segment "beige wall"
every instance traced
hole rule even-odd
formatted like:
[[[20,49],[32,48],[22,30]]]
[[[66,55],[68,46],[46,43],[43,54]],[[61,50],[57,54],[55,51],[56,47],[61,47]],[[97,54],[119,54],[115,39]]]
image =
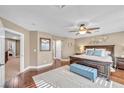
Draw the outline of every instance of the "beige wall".
[[[30,65],[32,66],[36,65],[40,66],[45,64],[49,64],[53,62],[54,57],[53,50],[52,46],[53,40],[62,40],[62,58],[67,58],[71,55],[73,55],[75,51],[73,50],[75,50],[74,43],[75,45],[75,40],[71,38],[58,37],[47,33],[42,32],[38,32],[34,31],[36,32],[30,32],[30,37],[31,35],[30,39],[30,43],[31,49],[30,54],[31,52],[31,59],[30,63],[31,61]],[[39,46],[40,42],[40,38],[47,38],[51,39],[51,51],[40,51],[40,44]],[[34,50],[34,49],[36,49],[35,53]]]
[[[47,33],[39,32],[35,31],[31,31],[33,32],[30,32],[30,51],[31,55],[30,53],[31,57],[30,64],[32,66],[39,66],[52,63],[53,61],[53,57],[52,52],[53,52],[51,48],[51,51],[40,51],[40,38],[47,38],[51,39],[51,43],[52,41],[52,35],[51,35]],[[51,45],[52,47],[52,44]]]
[[[68,39],[64,39],[62,43],[62,52],[63,50],[62,54],[62,58],[70,58],[68,57],[74,55],[75,51],[75,40],[73,39],[66,38]]]
[[[24,52],[25,58],[24,56],[25,67],[24,65],[25,68],[30,65],[30,37],[29,39],[30,36],[29,31],[20,26],[17,25],[7,20],[0,17],[0,21],[1,20],[4,27],[10,29],[21,33],[24,34]]]
[[[31,41],[30,42],[31,46],[30,44],[31,48],[31,63],[30,64],[34,66],[35,65],[39,66],[47,64],[53,63],[53,56],[52,51],[53,53],[52,48],[52,42],[53,38],[52,40],[52,35],[47,33],[39,32],[35,32],[37,31],[33,32],[30,32],[31,37],[30,38]],[[51,39],[51,50],[49,51],[40,51],[40,38],[47,38]],[[34,49],[36,49],[36,50],[34,53]]]
[[[73,55],[75,52],[75,39],[63,37],[53,36],[53,39],[56,40],[61,40],[62,42],[62,58],[69,58],[69,56]]]
[[[52,35],[47,33],[39,32],[38,33],[38,38],[37,39],[38,43],[37,41],[38,47],[38,53],[37,51],[38,55],[38,59],[37,62],[38,60],[37,64],[38,66],[41,65],[53,63],[53,55],[52,46],[52,42],[53,38],[52,40]],[[40,51],[40,38],[47,38],[51,39],[51,50],[49,51]]]
[[[36,32],[32,31],[30,33],[30,66],[37,66],[37,57],[38,59],[37,51],[38,43],[37,45],[38,32],[34,31]]]
[[[0,19],[0,27],[3,27],[3,24],[1,18]]]
[[[79,46],[81,45],[85,45],[83,46],[88,45],[115,45],[115,56],[119,56],[123,54],[124,50],[124,32],[117,32],[119,33],[115,33],[104,35],[91,37],[83,38],[76,39],[76,44],[75,45],[76,49],[75,47],[76,52],[79,52]],[[103,42],[92,44],[94,43],[91,43],[94,38],[96,39],[94,40],[99,40],[104,37],[107,37],[107,40]]]

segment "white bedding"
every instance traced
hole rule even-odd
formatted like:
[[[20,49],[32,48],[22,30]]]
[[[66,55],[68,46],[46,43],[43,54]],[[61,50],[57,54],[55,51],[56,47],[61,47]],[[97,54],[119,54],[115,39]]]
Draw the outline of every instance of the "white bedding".
[[[103,62],[108,62],[113,63],[112,58],[111,56],[101,57],[95,56],[91,56],[83,54],[84,55],[75,55],[71,56],[74,57],[86,59],[98,61]]]

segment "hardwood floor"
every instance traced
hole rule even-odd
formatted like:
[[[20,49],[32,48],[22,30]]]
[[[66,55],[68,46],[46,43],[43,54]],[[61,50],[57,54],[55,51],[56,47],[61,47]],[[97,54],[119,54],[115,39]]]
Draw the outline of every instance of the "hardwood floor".
[[[112,80],[119,83],[124,84],[124,70],[117,69],[116,72],[111,73],[111,78],[110,76],[111,80]]]
[[[50,70],[55,69],[61,66],[63,66],[61,62],[58,62],[58,60],[54,60],[56,61],[52,64],[54,65],[49,66],[39,69],[30,69],[26,71],[23,73],[21,73],[11,79],[12,80],[6,81],[5,86],[5,88],[27,88],[25,87],[30,88],[36,88],[36,86],[32,78],[32,76],[40,74],[46,72]],[[65,63],[64,65],[66,65]]]
[[[18,57],[9,56],[8,59],[8,60],[5,65],[5,80],[7,81],[11,79],[13,77],[20,72],[20,58]]]
[[[47,66],[49,67],[45,67],[41,69],[30,69],[24,72],[25,73],[20,73],[20,74],[14,77],[10,80],[5,83],[5,88],[26,88],[26,87],[30,88],[34,87],[32,88],[36,88],[36,86],[32,78],[32,76],[43,73],[44,72],[48,71],[53,69],[53,66]]]
[[[5,84],[5,88],[36,88],[36,86],[32,78],[32,76],[43,73],[50,70],[57,68],[57,65],[55,68],[55,63],[54,65],[42,68],[43,69],[30,69],[27,71],[23,73],[21,73],[15,77],[11,79],[11,80],[6,82]],[[111,80],[112,80],[122,84],[124,84],[124,70],[116,70],[116,72],[111,73],[111,78],[110,76]]]

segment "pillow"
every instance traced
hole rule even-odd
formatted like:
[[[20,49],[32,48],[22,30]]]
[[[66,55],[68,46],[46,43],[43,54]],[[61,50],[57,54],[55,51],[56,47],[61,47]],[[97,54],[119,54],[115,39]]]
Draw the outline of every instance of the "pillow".
[[[106,55],[106,50],[104,49],[95,49],[93,56],[94,54],[94,56],[105,57]]]
[[[94,51],[94,48],[90,49],[86,49],[86,55],[91,55],[89,56],[93,55]]]
[[[106,56],[110,56],[111,55],[111,51],[106,51]]]

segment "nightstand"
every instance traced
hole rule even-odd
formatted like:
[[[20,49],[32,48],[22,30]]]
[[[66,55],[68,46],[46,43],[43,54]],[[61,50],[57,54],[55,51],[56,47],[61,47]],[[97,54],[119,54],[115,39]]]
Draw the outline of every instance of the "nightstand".
[[[116,57],[116,68],[119,69],[124,69],[124,58],[120,57]]]

